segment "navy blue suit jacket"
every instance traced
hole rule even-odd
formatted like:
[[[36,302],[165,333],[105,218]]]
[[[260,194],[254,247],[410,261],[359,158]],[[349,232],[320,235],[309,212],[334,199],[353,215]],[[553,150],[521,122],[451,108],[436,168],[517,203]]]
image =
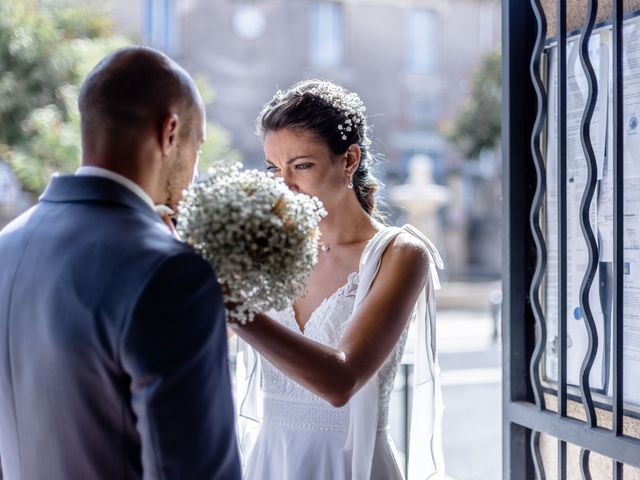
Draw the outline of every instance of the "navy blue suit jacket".
[[[228,363],[224,310],[219,287],[211,267],[189,247],[173,239],[150,206],[128,189],[106,178],[84,176],[55,176],[37,205],[0,231],[0,457],[5,480],[194,479],[238,479],[240,475]]]

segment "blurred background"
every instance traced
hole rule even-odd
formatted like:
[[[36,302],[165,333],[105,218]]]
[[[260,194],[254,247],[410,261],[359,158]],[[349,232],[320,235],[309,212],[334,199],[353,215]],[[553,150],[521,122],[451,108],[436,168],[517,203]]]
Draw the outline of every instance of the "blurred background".
[[[78,89],[86,73],[109,51],[128,44],[146,44],[164,51],[195,76],[207,104],[208,136],[201,158],[202,171],[219,159],[242,161],[247,168],[263,168],[262,144],[254,132],[256,115],[278,88],[284,89],[299,80],[312,77],[332,80],[361,95],[373,128],[373,147],[382,159],[375,170],[385,186],[381,194],[390,223],[416,225],[435,242],[445,261],[442,290],[438,292],[438,341],[445,399],[444,442],[448,476],[453,479],[500,479],[501,402],[499,332],[501,249],[500,61],[501,5],[499,0],[87,0],[0,0],[0,228],[35,202],[54,172],[73,172],[79,164],[79,120],[76,104]],[[399,375],[393,402],[392,433],[401,457],[404,453],[411,367],[408,363]]]

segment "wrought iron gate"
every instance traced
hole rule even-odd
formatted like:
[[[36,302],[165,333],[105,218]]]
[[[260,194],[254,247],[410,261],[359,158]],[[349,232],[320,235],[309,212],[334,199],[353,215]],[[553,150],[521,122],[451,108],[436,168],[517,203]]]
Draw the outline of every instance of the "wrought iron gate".
[[[634,151],[640,138],[640,1],[630,1],[503,0],[503,213],[505,253],[503,267],[504,308],[503,313],[503,479],[591,478],[640,479],[640,342],[640,274],[636,291],[636,249],[640,255],[640,150]]]

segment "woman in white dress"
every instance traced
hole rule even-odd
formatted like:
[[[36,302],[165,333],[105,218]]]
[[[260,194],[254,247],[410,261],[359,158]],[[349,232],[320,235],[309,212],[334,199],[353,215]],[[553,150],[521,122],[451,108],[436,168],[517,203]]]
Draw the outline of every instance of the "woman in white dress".
[[[370,170],[372,161],[365,108],[358,96],[333,83],[313,80],[296,84],[285,92],[278,92],[263,109],[258,119],[258,131],[262,138],[267,169],[283,179],[291,189],[319,197],[328,213],[320,224],[322,248],[310,278],[306,295],[297,299],[290,308],[259,315],[250,324],[231,326],[247,345],[238,356],[243,372],[237,374],[238,391],[239,435],[246,479],[294,480],[403,479],[388,430],[390,397],[411,324],[415,329],[414,409],[412,416],[410,479],[444,478],[440,438],[441,398],[433,334],[434,308],[433,290],[438,287],[436,267],[442,268],[440,257],[431,243],[413,227],[386,227],[376,219],[375,196],[378,185]]]

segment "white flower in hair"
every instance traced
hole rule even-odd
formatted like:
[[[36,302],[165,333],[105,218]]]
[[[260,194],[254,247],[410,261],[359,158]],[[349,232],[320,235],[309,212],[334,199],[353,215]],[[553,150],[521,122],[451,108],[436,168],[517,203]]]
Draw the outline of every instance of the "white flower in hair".
[[[339,111],[345,117],[344,124],[339,124],[338,129],[342,135],[343,140],[347,139],[345,132],[352,132],[352,125],[359,125],[364,124],[366,107],[358,95],[330,82],[319,82],[305,91],[319,98]]]
[[[256,313],[271,309],[282,310],[305,291],[306,281],[317,258],[318,248],[319,222],[326,213],[319,199],[291,191],[282,180],[274,178],[271,174],[254,170],[240,171],[240,164],[209,170],[208,178],[191,186],[186,192],[179,208],[178,233],[205,259],[212,265],[221,284],[228,286],[223,293],[225,302],[236,304],[235,308],[227,312],[229,319],[242,322],[251,321]]]

